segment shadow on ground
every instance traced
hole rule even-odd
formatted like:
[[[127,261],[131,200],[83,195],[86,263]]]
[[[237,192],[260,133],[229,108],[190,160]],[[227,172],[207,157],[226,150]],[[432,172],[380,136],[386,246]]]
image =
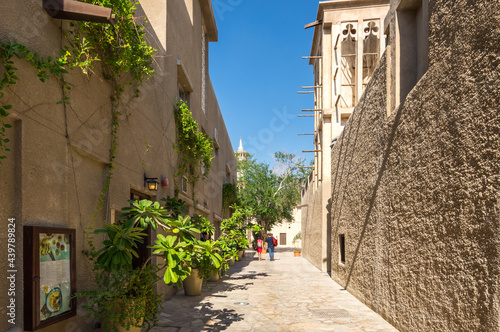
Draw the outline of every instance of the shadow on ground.
[[[214,309],[213,305],[210,301],[210,297],[223,298],[227,298],[227,293],[238,290],[247,290],[248,286],[253,284],[252,280],[268,277],[268,273],[259,273],[256,271],[243,271],[246,266],[257,257],[255,251],[249,250],[242,260],[237,262],[227,271],[225,276],[217,282],[205,282],[200,296],[191,297],[185,296],[182,290],[165,302],[159,323],[155,329],[159,331],[167,327],[180,329],[187,328],[194,332],[207,331],[220,331],[225,330],[230,327],[233,323],[243,320],[243,315],[232,309]],[[232,282],[236,280],[237,284]]]

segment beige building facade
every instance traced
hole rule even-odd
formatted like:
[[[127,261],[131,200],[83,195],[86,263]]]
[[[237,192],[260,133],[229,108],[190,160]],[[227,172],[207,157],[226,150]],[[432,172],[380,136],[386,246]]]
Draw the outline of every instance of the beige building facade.
[[[328,233],[331,249],[331,274],[333,279],[401,331],[500,331],[499,246],[500,138],[500,66],[500,7],[493,1],[425,1],[391,0],[389,13],[381,22],[387,46],[338,139],[333,143],[331,157],[331,200],[329,208]],[[314,224],[303,218],[303,228],[324,237]],[[316,241],[309,234],[303,242]],[[313,245],[304,242],[305,249]]]
[[[13,127],[6,132],[11,150],[0,167],[0,187],[1,243],[7,243],[9,218],[15,223],[15,291],[7,297],[12,282],[3,277],[0,282],[0,331],[24,331],[24,305],[23,260],[32,259],[23,249],[23,226],[36,226],[68,228],[76,230],[76,290],[91,288],[93,284],[92,263],[82,254],[82,250],[88,249],[84,233],[95,220],[94,228],[100,228],[104,220],[112,222],[121,209],[129,204],[126,200],[146,198],[159,201],[166,196],[173,197],[176,193],[187,202],[190,214],[196,213],[206,216],[217,228],[222,220],[222,187],[224,183],[236,183],[236,160],[210,79],[208,65],[209,43],[217,41],[218,32],[211,0],[176,0],[170,1],[142,0],[137,13],[147,20],[147,38],[150,45],[157,49],[155,60],[155,74],[142,86],[140,98],[134,98],[127,89],[120,103],[118,142],[113,175],[101,209],[98,208],[99,197],[105,183],[108,169],[112,122],[112,86],[103,78],[99,64],[89,76],[75,69],[64,77],[72,86],[69,105],[56,104],[61,98],[61,88],[55,78],[42,83],[37,79],[35,71],[23,61],[14,59],[18,72],[19,82],[3,92],[1,103],[14,105],[7,120]],[[0,42],[17,41],[44,57],[58,57],[65,41],[63,34],[68,28],[68,21],[52,18],[42,9],[42,0],[16,1],[7,0],[0,3],[0,12],[4,13],[0,26]],[[179,159],[174,147],[176,136],[174,109],[179,98],[188,100],[194,118],[205,133],[214,140],[214,155],[211,172],[196,183],[194,202],[192,188],[184,185],[182,176],[176,177]],[[92,324],[79,309],[77,316],[42,329],[39,331],[92,331]],[[157,191],[149,191],[144,180],[144,176],[157,179],[160,184]],[[11,323],[6,320],[9,301],[15,301],[15,318]],[[170,296],[176,289],[158,283],[158,291],[166,297]],[[14,270],[8,266],[7,253],[0,257],[1,271]]]
[[[309,63],[313,67],[314,81],[314,108],[305,112],[314,113],[314,167],[302,193],[302,201],[300,206],[302,218],[302,235],[304,239],[303,255],[322,271],[330,271],[331,253],[330,220],[332,168],[330,158],[332,141],[337,140],[368,82],[385,47],[385,41],[383,33],[383,22],[389,8],[389,0],[360,0],[338,1],[320,1],[316,21],[306,26],[306,28],[315,28]]]

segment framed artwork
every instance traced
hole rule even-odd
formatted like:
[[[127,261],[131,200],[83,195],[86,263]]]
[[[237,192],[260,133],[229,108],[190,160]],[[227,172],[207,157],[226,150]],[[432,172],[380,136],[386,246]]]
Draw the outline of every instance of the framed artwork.
[[[24,328],[28,331],[34,331],[64,320],[76,315],[76,299],[70,297],[76,292],[76,253],[75,241],[76,233],[75,229],[31,226],[23,226],[24,236],[23,242],[24,246]]]

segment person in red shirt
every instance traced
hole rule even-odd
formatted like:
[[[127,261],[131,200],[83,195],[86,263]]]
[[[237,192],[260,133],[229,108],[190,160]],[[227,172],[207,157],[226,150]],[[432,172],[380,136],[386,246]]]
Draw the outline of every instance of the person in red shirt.
[[[259,236],[256,241],[257,250],[258,256],[259,261],[261,261],[262,252],[264,244],[262,239],[261,236]]]

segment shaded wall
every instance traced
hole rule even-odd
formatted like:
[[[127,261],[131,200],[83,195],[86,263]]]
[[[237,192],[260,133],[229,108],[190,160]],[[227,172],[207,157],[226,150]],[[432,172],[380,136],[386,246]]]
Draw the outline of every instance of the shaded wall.
[[[499,259],[500,121],[500,47],[500,7],[492,1],[475,2],[465,1],[435,1],[430,4],[429,43],[429,69],[401,103],[387,115],[387,92],[394,79],[386,65],[395,56],[393,48],[395,41],[391,35],[388,48],[365,92],[332,152],[332,278],[402,331],[499,331]],[[341,265],[338,255],[340,233],[346,237],[346,263]]]
[[[302,197],[301,206],[301,225],[302,247],[302,255],[316,267],[321,270],[323,266],[323,249],[324,244],[322,239],[323,237],[323,223],[322,221],[324,205],[322,199],[322,194],[321,185],[317,188],[313,188],[316,186],[316,182],[309,180],[307,189]]]
[[[139,8],[138,14],[147,16],[152,25],[148,25],[148,42],[156,48],[155,75],[141,87],[141,96],[137,99],[133,99],[130,91],[124,94],[120,106],[118,141],[114,173],[102,210],[97,210],[99,196],[106,180],[111,142],[112,109],[111,105],[112,87],[103,77],[99,62],[88,77],[76,69],[64,76],[73,87],[69,94],[70,105],[59,105],[62,89],[53,77],[43,84],[37,79],[35,70],[25,62],[15,59],[19,80],[17,84],[5,90],[1,103],[14,105],[6,121],[15,125],[6,132],[11,150],[0,167],[0,238],[6,244],[8,218],[16,218],[16,328],[23,329],[23,226],[28,225],[76,228],[77,291],[93,287],[92,265],[81,251],[88,248],[85,232],[93,222],[95,228],[102,227],[103,221],[112,221],[115,213],[128,204],[131,191],[148,195],[154,200],[173,195],[180,183],[173,177],[177,170],[178,157],[173,147],[176,137],[174,109],[178,94],[177,59],[181,59],[192,84],[191,109],[194,117],[205,129],[210,138],[214,135],[213,127],[217,127],[220,145],[219,153],[214,159],[214,165],[208,178],[200,181],[196,188],[201,205],[190,208],[192,214],[198,206],[212,222],[221,209],[222,184],[226,177],[226,163],[229,163],[233,176],[230,180],[236,177],[236,163],[233,151],[213,89],[208,89],[206,113],[201,111],[202,12],[198,2],[194,2],[190,13],[183,0],[181,1],[157,2],[150,0],[143,0],[143,7]],[[8,13],[0,23],[0,38],[2,42],[17,41],[43,56],[57,57],[65,40],[62,32],[68,29],[68,22],[50,18],[42,9],[42,1],[32,0],[21,2],[9,0],[0,2],[0,12]],[[53,331],[92,331],[92,323],[80,309],[78,316],[40,330],[44,332]],[[144,185],[144,173],[149,177],[169,178],[169,186],[160,186],[158,192],[150,192]],[[0,281],[0,315],[6,317],[8,281],[4,277]],[[156,289],[165,297],[170,296],[176,290],[159,282]],[[8,271],[7,254],[0,256],[0,269]],[[0,332],[14,327],[4,319],[0,319]],[[95,242],[103,239],[97,234]],[[206,199],[207,209],[202,205]]]

